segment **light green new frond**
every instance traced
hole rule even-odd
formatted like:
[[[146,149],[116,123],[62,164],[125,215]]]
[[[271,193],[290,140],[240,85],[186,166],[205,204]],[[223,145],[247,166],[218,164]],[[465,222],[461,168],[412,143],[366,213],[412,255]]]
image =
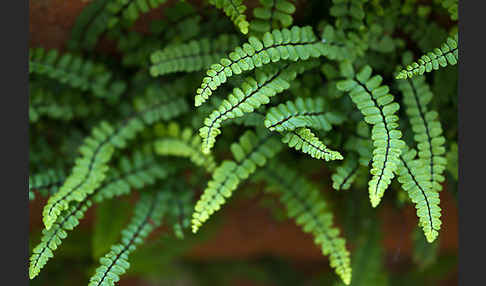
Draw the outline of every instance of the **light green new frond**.
[[[414,204],[417,210],[417,215],[419,219],[419,225],[423,230],[428,242],[432,242],[437,238],[441,223],[440,217],[441,215],[439,193],[435,191],[431,188],[430,178],[430,174],[424,165],[424,161],[416,158],[415,159],[417,152],[413,149],[408,150],[407,145],[403,149],[398,170],[398,181],[402,184],[402,188],[407,192],[409,197]]]
[[[316,98],[302,98],[300,97],[295,100],[280,104],[278,106],[270,108],[266,114],[264,124],[269,130],[281,132],[286,131],[291,131],[301,127],[306,127],[328,131],[332,130],[332,124],[341,124],[345,119],[339,114],[331,112],[326,112],[324,99],[320,97]]]
[[[434,49],[433,51],[426,54],[421,57],[418,61],[406,66],[406,68],[401,70],[396,77],[398,79],[404,79],[411,78],[418,75],[422,75],[427,72],[430,72],[434,70],[445,67],[449,65],[456,65],[458,61],[458,33],[453,37],[447,38],[446,42],[439,48]]]
[[[226,120],[241,117],[248,113],[254,112],[257,108],[270,102],[270,97],[282,92],[290,87],[290,82],[295,79],[298,74],[303,72],[308,69],[315,67],[317,63],[311,61],[309,62],[302,62],[287,64],[282,64],[270,65],[262,68],[255,71],[255,76],[246,78],[240,87],[234,88],[232,93],[204,120],[204,126],[199,129],[199,133],[203,141],[203,152],[208,153],[215,143],[217,135],[221,134],[220,126]]]
[[[254,173],[257,167],[261,167],[265,165],[268,159],[276,155],[283,147],[278,140],[267,133],[257,135],[252,131],[246,131],[240,138],[239,142],[231,144],[231,150],[236,161],[223,161],[221,165],[215,169],[212,177],[202,195],[195,205],[194,212],[192,216],[192,230],[195,234],[205,221],[206,222],[213,213],[220,209],[227,199],[231,197],[232,193],[238,186],[240,182],[247,179],[250,175]]]
[[[154,147],[157,154],[165,156],[171,156],[188,157],[195,165],[204,167],[208,172],[212,172],[216,166],[214,158],[211,154],[206,154],[202,152],[202,145],[201,138],[196,134],[194,134],[192,129],[187,127],[182,130],[177,124],[172,122],[165,128],[162,126],[156,126],[158,129],[158,135],[163,138],[157,140],[154,144]]]
[[[404,142],[400,139],[402,134],[398,127],[398,116],[395,114],[400,107],[398,103],[394,102],[394,97],[389,92],[388,86],[382,84],[382,77],[378,75],[372,76],[372,70],[369,66],[365,66],[360,72],[356,74],[355,79],[351,79],[340,81],[337,85],[339,89],[348,92],[352,100],[364,116],[364,120],[369,124],[373,126],[371,139],[374,147],[371,173],[373,176],[369,183],[369,195],[372,206],[376,207],[379,203],[391,181],[394,178],[396,169],[399,162],[399,156]]]
[[[44,196],[51,195],[57,192],[59,188],[65,180],[66,176],[64,170],[60,169],[50,169],[45,172],[29,176],[29,200],[33,200],[35,197],[33,191],[37,191]]]
[[[301,226],[304,232],[312,234],[315,243],[319,245],[324,255],[329,255],[330,265],[348,286],[351,281],[352,273],[350,257],[350,253],[346,248],[346,242],[344,238],[340,237],[340,233],[339,229],[333,226],[333,215],[327,208],[327,204],[318,189],[303,177],[298,175],[296,172],[277,162],[273,162],[264,170],[269,172],[266,178],[274,189],[280,193],[280,199],[287,209],[287,213],[289,217],[295,219],[297,225]]]
[[[336,168],[336,171],[331,177],[333,183],[332,186],[335,190],[346,190],[350,188],[356,177],[359,166],[358,160],[354,154],[349,154],[344,160],[342,164]]]
[[[164,96],[164,94],[147,92],[145,97],[137,97],[135,103],[135,109],[140,111],[139,112],[125,119],[115,129],[108,122],[103,122],[94,128],[91,136],[87,138],[79,149],[81,155],[76,161],[71,173],[63,185],[57,193],[50,198],[43,210],[43,221],[48,230],[56,220],[61,211],[67,209],[72,200],[81,201],[98,187],[106,177],[107,165],[111,158],[115,148],[122,149],[126,147],[128,141],[132,139],[149,125],[161,120],[168,120],[178,115],[188,107],[181,108],[186,102],[181,98],[174,98],[170,96]]]
[[[29,275],[31,280],[35,277],[53,255],[53,253],[60,245],[63,239],[67,237],[67,232],[73,230],[78,224],[93,201],[99,203],[106,199],[127,194],[134,188],[141,189],[149,185],[153,185],[156,181],[166,178],[168,173],[161,163],[156,161],[153,153],[149,153],[135,152],[133,156],[129,157],[121,157],[118,168],[111,169],[107,180],[91,194],[87,196],[80,202],[76,202],[58,216],[55,222],[49,230],[44,229],[42,238],[40,244],[34,248],[33,253],[30,259]]]
[[[203,78],[201,86],[197,89],[195,99],[195,106],[200,106],[206,101],[219,86],[226,82],[228,78],[235,74],[240,74],[245,71],[249,71],[267,64],[271,62],[277,62],[281,60],[289,60],[293,61],[306,60],[312,57],[318,57],[327,53],[328,45],[320,41],[315,35],[310,26],[302,27],[294,26],[290,29],[275,30],[265,33],[261,40],[254,37],[250,37],[248,42],[237,48],[229,54],[228,58],[222,58],[219,63],[213,64],[207,72],[207,76]]]
[[[365,12],[363,8],[363,4],[368,0],[333,0],[333,4],[329,11],[332,16],[336,17],[336,28],[345,30],[348,29],[353,29],[359,31],[364,29],[363,21],[365,17]]]
[[[247,34],[248,30],[249,24],[244,13],[247,9],[245,5],[243,4],[243,0],[209,0],[209,3],[215,6],[219,9],[222,9],[224,12],[231,20],[236,26],[243,34]]]
[[[171,45],[161,50],[156,51],[152,53],[150,59],[152,64],[150,68],[150,73],[153,77],[177,72],[187,72],[198,71],[207,68],[212,64],[216,62],[221,58],[229,51],[233,49],[238,43],[238,38],[233,35],[222,35],[215,39],[214,40],[205,38],[200,40],[194,40],[185,44],[181,44]]]
[[[282,139],[282,142],[288,145],[288,146],[297,150],[300,150],[304,153],[308,154],[312,157],[318,159],[323,159],[327,161],[334,160],[342,160],[343,158],[339,152],[328,149],[320,140],[310,129],[306,128],[298,128],[292,131],[286,132]]]
[[[295,5],[291,1],[285,0],[259,0],[262,7],[258,7],[254,8],[253,12],[254,18],[250,23],[250,30],[256,34],[254,35],[259,35],[277,28],[286,28],[292,25],[293,21],[292,15],[296,9]]]
[[[112,73],[102,64],[87,60],[69,53],[60,54],[57,50],[52,49],[47,51],[42,48],[31,48],[29,51],[29,74],[35,74],[42,75],[83,91],[91,91],[95,96],[102,97],[117,98],[126,90],[126,85],[123,81],[114,79]]]
[[[430,173],[431,186],[434,191],[440,191],[442,188],[441,184],[445,179],[443,173],[446,168],[447,162],[445,155],[445,137],[442,135],[443,131],[438,117],[438,113],[434,110],[429,110],[427,106],[432,99],[433,95],[428,85],[425,81],[425,77],[421,76],[406,80],[406,81],[399,80],[397,84],[403,95],[403,101],[406,107],[406,112],[409,118],[414,136],[417,145],[419,158],[425,162],[424,166]]]
[[[95,273],[90,279],[88,286],[102,286],[113,285],[119,281],[121,275],[125,273],[130,266],[128,259],[129,254],[133,252],[155,228],[161,225],[162,217],[166,211],[167,205],[166,206],[167,195],[162,191],[152,195],[144,195],[140,200],[135,207],[133,217],[130,223],[122,232],[121,242],[112,246],[110,252],[100,259],[100,266],[96,269]]]

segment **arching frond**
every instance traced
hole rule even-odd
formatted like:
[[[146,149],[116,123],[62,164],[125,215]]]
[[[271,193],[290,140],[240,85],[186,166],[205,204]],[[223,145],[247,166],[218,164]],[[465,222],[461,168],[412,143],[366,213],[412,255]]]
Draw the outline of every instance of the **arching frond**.
[[[238,44],[238,38],[233,35],[228,35],[224,34],[215,39],[210,39],[206,38],[199,40],[194,40],[186,44],[179,44],[171,45],[161,50],[156,51],[152,53],[150,58],[152,65],[150,68],[150,72],[152,76],[157,76],[177,72],[187,72],[198,71],[208,67],[212,64],[216,62],[232,49]]]
[[[289,217],[295,219],[297,225],[301,226],[304,232],[313,234],[314,242],[320,246],[324,255],[329,255],[330,265],[341,278],[346,285],[350,285],[352,273],[349,251],[346,248],[346,242],[344,238],[340,237],[340,230],[333,226],[333,215],[327,208],[327,204],[317,188],[305,179],[305,177],[300,176],[294,171],[277,161],[274,161],[264,170],[268,172],[267,180],[270,184],[270,187],[280,194],[280,199],[287,209],[287,213]]]
[[[304,128],[298,128],[292,131],[286,132],[282,139],[282,142],[288,145],[288,146],[297,150],[300,150],[304,153],[308,154],[312,157],[318,159],[323,159],[327,161],[334,160],[342,160],[343,158],[339,152],[331,150],[321,142],[319,138],[308,128],[302,127]]]
[[[290,87],[290,82],[295,79],[298,74],[306,70],[316,66],[316,62],[298,62],[300,63],[270,65],[256,71],[255,76],[246,78],[240,87],[235,88],[231,94],[204,120],[204,126],[199,129],[199,133],[203,141],[203,152],[208,153],[214,145],[216,138],[221,132],[220,128],[222,123],[226,120],[241,117],[270,102],[270,97],[282,92]]]
[[[372,70],[370,66],[366,66],[356,74],[355,79],[350,79],[338,82],[338,88],[349,93],[352,100],[357,106],[364,116],[364,120],[369,124],[373,126],[371,139],[372,138],[374,147],[371,173],[373,176],[369,183],[369,195],[372,206],[376,207],[379,203],[385,191],[391,182],[395,175],[394,173],[399,163],[399,156],[404,142],[400,139],[402,134],[398,128],[398,116],[395,115],[399,108],[399,104],[393,101],[394,97],[389,92],[388,86],[382,84],[382,77],[378,75],[372,76]]]
[[[192,230],[195,234],[205,221],[206,222],[213,213],[220,209],[227,199],[231,197],[232,193],[238,186],[240,182],[246,179],[255,172],[256,168],[264,166],[269,158],[271,158],[283,148],[278,140],[266,132],[257,135],[252,131],[246,131],[240,138],[239,142],[231,144],[231,150],[236,161],[224,160],[220,166],[215,169],[211,180],[208,184],[202,195],[197,202],[192,217]]]
[[[254,37],[250,37],[248,42],[237,48],[229,54],[229,58],[222,58],[219,63],[213,64],[207,72],[207,76],[203,80],[201,86],[197,89],[195,99],[195,106],[199,106],[207,100],[218,87],[234,74],[240,74],[245,71],[249,71],[262,66],[271,62],[277,62],[281,60],[289,60],[293,61],[306,60],[312,57],[318,57],[327,53],[327,45],[316,38],[310,26],[302,27],[293,26],[291,29],[274,30],[265,34],[261,41]]]
[[[413,149],[409,150],[406,145],[403,149],[398,170],[398,181],[402,184],[402,188],[407,192],[410,199],[415,205],[419,219],[419,226],[421,226],[428,242],[432,242],[437,238],[441,223],[441,210],[439,206],[440,201],[438,192],[434,191],[431,187],[430,178],[430,174],[424,164],[423,160],[416,159],[417,152]]]
[[[342,164],[336,168],[336,171],[331,177],[333,183],[332,186],[335,190],[346,190],[350,188],[353,182],[357,175],[357,172],[360,166],[357,157],[353,154],[349,154],[344,160]]]
[[[64,169],[49,169],[47,171],[29,176],[29,200],[33,200],[35,197],[33,191],[37,191],[44,196],[51,195],[57,192],[59,188],[62,184],[66,177]]]
[[[277,106],[269,109],[265,117],[264,125],[270,130],[280,132],[287,131],[291,131],[301,127],[305,127],[327,131],[332,130],[332,124],[339,124],[344,121],[344,117],[338,113],[326,111],[323,98],[305,98],[299,97],[294,101],[288,101]]]
[[[422,56],[418,61],[411,64],[407,66],[399,72],[396,78],[399,79],[404,79],[411,78],[415,76],[422,75],[427,72],[431,72],[431,71],[451,65],[456,65],[458,61],[458,33],[454,37],[450,37],[444,42],[440,48],[437,48],[430,52]]]
[[[95,96],[102,97],[117,98],[126,90],[126,85],[123,81],[115,79],[112,73],[102,64],[87,60],[69,53],[59,54],[58,50],[52,49],[47,51],[42,48],[31,48],[29,51],[29,74],[36,74],[45,76],[57,80],[59,82],[84,91],[91,91]]]
[[[243,4],[243,0],[209,0],[209,3],[215,6],[219,9],[222,9],[224,12],[231,20],[236,26],[243,34],[247,34],[248,30],[249,24],[244,13],[247,9],[245,5]]]
[[[130,266],[128,259],[129,254],[133,252],[153,230],[161,224],[161,220],[167,209],[167,195],[162,190],[154,195],[143,195],[135,207],[133,217],[130,223],[122,232],[121,242],[112,246],[110,252],[100,259],[100,266],[96,269],[95,273],[90,279],[88,286],[114,285],[119,280],[121,275],[125,273]]]
[[[443,131],[438,117],[438,113],[434,110],[429,110],[428,105],[432,99],[433,95],[423,76],[405,80],[399,80],[397,84],[403,95],[403,101],[406,107],[406,112],[409,118],[414,136],[417,145],[419,158],[425,162],[424,166],[430,174],[431,186],[434,191],[440,191],[442,188],[441,184],[445,179],[443,173],[446,168],[447,162],[445,155],[445,137],[442,135]]]

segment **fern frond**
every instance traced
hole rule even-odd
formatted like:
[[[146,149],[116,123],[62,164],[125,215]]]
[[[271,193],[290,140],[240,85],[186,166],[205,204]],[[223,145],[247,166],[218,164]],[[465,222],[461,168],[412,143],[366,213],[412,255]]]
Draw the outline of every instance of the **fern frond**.
[[[172,225],[175,236],[180,239],[184,239],[184,230],[189,228],[191,223],[191,217],[192,211],[194,207],[194,193],[192,189],[184,183],[182,185],[178,180],[177,184],[173,184],[168,204],[173,207],[169,208],[167,214],[169,223]]]
[[[287,209],[287,215],[291,218],[295,219],[297,225],[301,226],[304,232],[313,234],[314,242],[320,246],[324,255],[329,255],[330,265],[348,286],[351,281],[352,271],[349,251],[346,248],[346,243],[345,239],[339,236],[340,232],[339,229],[333,226],[333,215],[327,208],[327,204],[317,188],[295,172],[286,166],[276,162],[273,162],[264,170],[268,172],[267,179],[273,188],[281,194],[280,199]]]
[[[110,252],[100,259],[100,266],[96,269],[95,273],[90,279],[88,286],[114,285],[118,281],[121,275],[125,273],[130,266],[128,259],[129,254],[133,252],[153,230],[161,224],[162,217],[166,211],[167,205],[166,206],[167,195],[163,192],[159,192],[154,195],[143,195],[135,207],[134,211],[134,215],[130,223],[122,232],[122,237],[120,243],[112,246]]]
[[[282,142],[288,145],[288,146],[297,150],[300,150],[304,153],[308,154],[312,157],[316,159],[323,159],[327,161],[334,160],[342,160],[343,158],[339,152],[331,150],[326,146],[320,140],[310,129],[303,127],[292,131],[286,132],[282,139]]]
[[[430,52],[422,56],[418,61],[411,64],[407,66],[399,72],[396,78],[399,79],[404,79],[411,78],[415,76],[422,75],[427,72],[431,72],[431,71],[451,65],[456,65],[458,61],[458,33],[454,37],[450,37],[442,44],[440,48],[437,48]]]
[[[340,81],[337,85],[339,89],[348,92],[352,100],[357,106],[364,116],[364,120],[369,124],[373,126],[372,131],[372,138],[374,147],[371,173],[373,176],[369,183],[369,195],[372,206],[376,207],[379,203],[391,181],[394,177],[397,166],[399,162],[399,156],[404,142],[400,139],[402,134],[398,128],[398,116],[394,114],[399,110],[399,104],[393,101],[394,97],[389,92],[388,86],[382,84],[382,77],[378,75],[371,77],[372,73],[371,67],[365,66],[360,72],[356,74],[355,79],[351,79]]]
[[[324,100],[323,98],[305,98],[299,97],[294,101],[288,101],[277,106],[269,109],[265,117],[264,125],[270,130],[280,132],[287,131],[291,131],[301,127],[306,127],[328,131],[332,129],[332,124],[341,124],[345,119],[339,114],[325,111]]]
[[[153,77],[176,72],[187,72],[198,71],[208,67],[217,61],[238,44],[238,39],[236,36],[223,34],[216,39],[210,39],[206,38],[199,40],[194,40],[185,44],[181,44],[171,45],[161,50],[156,51],[151,54],[150,58],[152,65],[150,68],[150,72]]]
[[[451,19],[455,21],[458,20],[458,0],[441,0],[441,3],[444,8],[447,9],[450,15]]]
[[[257,7],[253,9],[254,19],[250,23],[250,30],[257,35],[262,34],[266,32],[270,32],[276,28],[280,29],[282,28],[286,28],[292,25],[293,21],[292,14],[296,11],[295,5],[291,2],[287,0],[260,0],[261,7]]]
[[[158,135],[164,138],[158,140],[153,144],[157,154],[165,156],[171,156],[188,157],[195,165],[204,167],[208,172],[212,172],[216,166],[214,158],[211,154],[206,154],[202,153],[202,143],[200,137],[196,134],[193,133],[192,129],[187,127],[182,130],[176,123],[173,122],[168,124],[167,128],[160,130]]]
[[[331,177],[333,183],[332,186],[335,190],[346,190],[350,188],[357,175],[358,170],[360,165],[359,166],[358,160],[355,155],[351,154],[344,159],[343,164],[336,168],[336,171]]]
[[[398,181],[402,184],[402,188],[407,192],[410,199],[415,205],[419,219],[419,226],[421,226],[428,242],[432,242],[437,238],[441,223],[440,217],[441,215],[441,210],[439,206],[440,201],[438,192],[434,191],[431,187],[430,178],[430,174],[424,164],[424,160],[415,159],[417,152],[413,149],[408,150],[406,145],[403,149],[398,170]]]
[[[363,21],[365,17],[365,13],[363,8],[363,4],[368,0],[333,0],[333,4],[329,11],[332,16],[336,17],[336,28],[344,30],[348,29],[352,29],[360,31],[364,28]]]
[[[293,61],[306,60],[312,57],[318,57],[327,53],[327,45],[317,39],[310,26],[302,27],[293,26],[291,29],[274,30],[265,34],[261,41],[254,37],[250,37],[248,42],[237,48],[229,54],[229,58],[222,58],[219,63],[213,64],[207,72],[207,76],[203,78],[201,86],[197,89],[195,99],[195,106],[199,106],[207,100],[218,87],[234,74],[240,74],[245,71],[249,71],[262,66],[271,62],[277,62],[281,60],[289,60]]]
[[[217,135],[221,134],[220,126],[226,120],[241,117],[270,102],[270,97],[282,92],[290,87],[290,82],[295,79],[298,74],[306,70],[316,66],[316,62],[301,62],[290,64],[278,65],[272,65],[256,70],[255,76],[246,78],[240,87],[234,88],[232,93],[204,120],[204,126],[199,129],[199,133],[203,141],[203,152],[208,153],[215,143]]]
[[[247,34],[249,25],[250,25],[246,19],[246,15],[244,13],[247,9],[245,5],[243,4],[243,0],[209,0],[209,3],[213,5],[219,9],[222,9],[224,12],[231,20],[236,26],[243,34]]]
[[[35,278],[48,261],[53,256],[53,252],[59,247],[63,239],[67,237],[67,232],[72,230],[77,226],[87,210],[91,206],[93,202],[99,203],[106,199],[127,194],[134,188],[140,189],[149,185],[153,185],[157,181],[167,177],[168,172],[162,163],[156,161],[153,153],[136,152],[130,157],[121,157],[118,168],[111,169],[107,180],[98,188],[94,192],[87,196],[81,201],[74,204],[60,214],[50,229],[44,229],[41,241],[33,250],[30,260],[29,275],[31,279]]]
[[[43,210],[43,220],[47,230],[51,227],[62,210],[67,209],[70,201],[81,201],[98,187],[106,177],[106,172],[108,168],[107,164],[111,158],[115,148],[122,149],[126,147],[127,141],[132,139],[148,125],[162,119],[167,120],[180,114],[183,110],[181,106],[187,107],[183,99],[163,96],[165,94],[147,92],[147,97],[139,98],[135,101],[135,107],[139,112],[129,117],[122,122],[115,128],[110,124],[104,121],[99,125],[93,128],[92,135],[85,140],[83,145],[79,149],[81,156],[76,162],[72,172],[58,192],[50,198]]]
[[[443,130],[436,111],[432,110],[429,111],[427,106],[432,99],[433,95],[423,76],[405,80],[407,81],[398,80],[398,88],[402,91],[403,97],[403,101],[406,107],[406,112],[409,118],[414,136],[417,145],[419,158],[425,162],[424,166],[430,173],[430,178],[432,185],[432,190],[439,191],[442,189],[441,183],[445,180],[443,173],[446,168],[447,162],[445,155],[445,139],[442,135]]]
[[[47,51],[42,48],[31,48],[29,51],[29,74],[35,74],[42,75],[83,91],[91,91],[95,96],[102,97],[117,98],[126,90],[126,85],[123,81],[115,79],[112,73],[102,64],[87,60],[69,53],[59,54],[58,50],[52,49]]]
[[[239,142],[231,144],[231,150],[236,161],[223,161],[221,165],[216,168],[211,179],[199,200],[196,203],[192,217],[192,230],[195,234],[203,223],[208,220],[213,213],[220,209],[227,199],[231,197],[232,193],[238,186],[240,182],[247,179],[250,175],[254,173],[257,167],[261,167],[265,165],[268,159],[276,155],[283,147],[276,138],[265,132],[257,136],[253,131],[246,131],[240,138]]]
[[[118,1],[113,1],[106,6],[108,10],[113,13],[112,18],[108,20],[108,26],[112,27],[117,24],[120,20],[118,14],[126,21],[125,26],[130,26],[134,24],[141,14],[147,13],[151,10],[154,9],[167,2],[167,0],[116,0]]]
[[[44,196],[51,195],[57,192],[60,187],[64,181],[66,177],[65,173],[63,169],[50,169],[45,172],[29,176],[29,199],[32,195],[32,201],[35,196],[33,192],[34,190],[39,192]]]

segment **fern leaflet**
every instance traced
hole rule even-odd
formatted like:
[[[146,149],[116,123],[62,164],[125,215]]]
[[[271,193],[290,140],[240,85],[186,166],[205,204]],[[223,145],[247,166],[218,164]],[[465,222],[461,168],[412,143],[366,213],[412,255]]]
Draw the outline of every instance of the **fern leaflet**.
[[[247,34],[248,30],[249,24],[244,13],[247,8],[242,4],[243,0],[209,0],[209,3],[215,6],[219,9],[222,9],[224,12],[231,20],[236,26],[243,34]]]

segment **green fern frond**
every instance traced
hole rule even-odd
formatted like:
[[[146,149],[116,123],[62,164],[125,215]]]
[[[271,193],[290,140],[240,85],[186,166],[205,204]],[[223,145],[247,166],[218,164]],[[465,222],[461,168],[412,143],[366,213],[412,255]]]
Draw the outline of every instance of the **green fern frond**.
[[[333,0],[333,4],[329,11],[332,16],[336,17],[336,28],[344,30],[349,29],[353,29],[359,31],[364,29],[363,21],[365,17],[365,13],[363,8],[363,4],[368,0]]]
[[[333,183],[332,186],[335,190],[345,190],[349,189],[357,176],[357,172],[360,166],[358,160],[354,154],[349,154],[344,160],[342,164],[336,168],[336,171],[331,177]]]
[[[222,9],[224,12],[231,20],[236,26],[243,34],[247,34],[249,25],[250,25],[246,19],[246,15],[244,13],[247,9],[245,5],[243,4],[243,0],[209,0],[209,3],[213,5],[219,9]]]
[[[441,0],[441,3],[444,8],[447,9],[450,15],[451,19],[455,21],[458,20],[458,0]]]
[[[125,26],[130,26],[134,24],[141,14],[147,13],[151,10],[157,8],[161,5],[167,2],[167,0],[116,0],[118,1],[113,1],[106,6],[108,10],[113,13],[112,18],[108,20],[108,26],[111,27],[117,24],[120,19],[118,18],[120,13],[122,18],[126,21]]]
[[[217,61],[238,44],[238,38],[233,35],[228,35],[224,34],[213,40],[205,38],[200,40],[194,40],[186,44],[181,44],[171,45],[161,50],[156,51],[152,53],[150,58],[152,65],[150,68],[150,72],[153,77],[176,72],[187,72],[198,71],[208,67]]]
[[[435,191],[431,188],[430,175],[423,161],[415,158],[417,153],[416,150],[412,149],[408,150],[408,146],[404,146],[403,149],[398,170],[398,181],[402,184],[402,188],[407,192],[410,199],[415,205],[419,219],[419,226],[421,226],[428,242],[432,242],[437,238],[441,223],[440,217],[441,215],[439,193]]]
[[[196,203],[192,217],[192,230],[195,234],[205,221],[206,222],[213,213],[220,209],[227,199],[231,197],[232,193],[242,181],[247,179],[250,175],[254,173],[257,167],[261,167],[265,165],[268,159],[276,155],[283,147],[278,140],[266,132],[262,132],[259,136],[252,131],[246,131],[240,138],[239,143],[233,143],[230,148],[236,161],[223,161],[221,165],[216,168],[211,179],[199,200]]]
[[[121,275],[125,273],[130,266],[128,259],[129,254],[133,252],[138,245],[142,244],[145,238],[156,228],[161,224],[162,219],[167,207],[167,195],[161,191],[153,195],[143,195],[135,207],[133,217],[130,223],[122,232],[121,242],[112,246],[110,252],[100,259],[100,266],[96,269],[95,273],[90,279],[88,286],[114,285],[119,280]]]
[[[349,252],[346,248],[346,243],[345,239],[339,236],[340,232],[339,229],[333,226],[333,215],[327,208],[327,204],[318,189],[303,177],[279,162],[274,161],[264,169],[268,172],[267,181],[271,184],[270,186],[281,194],[280,199],[287,209],[287,213],[289,217],[295,219],[297,225],[301,226],[304,232],[313,234],[314,242],[320,246],[324,255],[329,255],[330,265],[341,278],[346,285],[350,285],[352,274],[350,256]]]
[[[29,176],[29,197],[34,196],[29,200],[33,200],[35,196],[33,192],[34,190],[37,191],[44,196],[51,195],[57,192],[60,187],[64,181],[66,177],[65,173],[63,169],[50,169],[42,173],[36,174]]]
[[[175,236],[180,239],[184,239],[184,230],[189,228],[191,224],[191,217],[192,211],[194,207],[194,192],[187,184],[181,183],[178,180],[176,184],[175,182],[171,187],[172,188],[168,204],[173,207],[169,208],[167,214],[169,223],[172,225]]]
[[[440,48],[437,48],[430,52],[422,56],[418,61],[411,64],[407,66],[399,72],[396,78],[399,79],[404,79],[411,78],[415,76],[422,75],[427,72],[431,72],[431,71],[451,65],[456,65],[458,61],[458,33],[454,37],[450,37],[444,42]]]
[[[399,110],[399,104],[393,101],[394,97],[389,92],[388,86],[382,84],[382,77],[378,75],[371,77],[372,73],[371,67],[366,66],[356,74],[355,79],[350,79],[341,81],[337,84],[339,89],[348,92],[352,100],[357,106],[364,116],[364,120],[369,124],[373,126],[372,131],[372,138],[374,147],[371,173],[373,176],[369,183],[369,195],[372,206],[376,207],[379,203],[394,176],[399,160],[399,156],[404,142],[400,139],[402,134],[398,127],[398,116],[394,114]]]
[[[270,97],[282,92],[290,87],[290,82],[295,79],[298,74],[303,72],[308,69],[315,67],[317,63],[312,61],[308,62],[301,62],[290,64],[282,64],[270,65],[262,68],[255,71],[255,76],[246,78],[240,87],[234,88],[232,93],[204,120],[204,126],[199,129],[199,133],[203,141],[203,152],[208,153],[215,143],[217,135],[221,134],[220,126],[226,120],[241,117],[270,102]]]
[[[261,7],[257,7],[253,9],[254,19],[250,23],[250,31],[256,35],[259,35],[277,28],[277,29],[286,28],[292,25],[293,21],[292,15],[296,9],[295,5],[291,2],[287,0],[260,0]]]
[[[121,157],[118,168],[110,169],[108,177],[99,188],[79,202],[77,202],[64,211],[58,216],[55,222],[49,230],[44,229],[41,241],[33,250],[30,260],[29,275],[31,280],[37,276],[49,259],[53,257],[53,253],[60,245],[63,239],[67,237],[67,232],[72,230],[77,226],[87,210],[91,206],[93,202],[99,203],[107,199],[126,194],[130,192],[132,188],[141,189],[167,177],[168,173],[164,165],[156,161],[153,153],[136,152],[130,157]]]
[[[59,54],[58,50],[52,49],[47,51],[42,48],[31,48],[29,51],[29,74],[33,74],[42,75],[83,91],[89,91],[98,97],[107,97],[115,99],[119,97],[126,89],[126,85],[123,81],[115,79],[112,73],[102,64],[87,60],[69,53]]]
[[[147,125],[152,124],[162,119],[167,120],[178,115],[185,109],[180,106],[187,107],[183,98],[175,98],[153,91],[149,88],[145,97],[138,98],[135,102],[135,108],[138,112],[124,120],[115,128],[105,121],[93,128],[92,135],[85,140],[83,145],[79,149],[81,156],[76,162],[72,172],[58,192],[50,198],[43,210],[43,220],[47,230],[51,227],[62,210],[67,209],[70,201],[81,201],[98,187],[106,177],[107,165],[111,158],[115,148],[122,149],[126,147],[128,141],[132,139],[140,132],[145,129]]]
[[[300,150],[304,153],[308,154],[312,157],[316,159],[323,159],[327,161],[334,160],[342,160],[343,158],[339,152],[328,149],[320,140],[310,129],[306,128],[298,128],[292,131],[286,132],[282,139],[282,142],[288,145],[288,146],[297,150]]]
[[[207,76],[203,78],[201,86],[197,89],[195,99],[195,106],[199,106],[206,101],[219,86],[224,83],[234,74],[240,74],[245,71],[249,71],[267,64],[271,62],[277,62],[281,60],[289,60],[293,61],[306,60],[312,57],[318,57],[327,53],[327,45],[320,41],[314,34],[310,26],[302,27],[294,26],[290,29],[275,30],[265,33],[261,41],[254,37],[250,37],[248,42],[237,48],[229,54],[229,58],[222,58],[219,63],[213,64],[207,72]]]
[[[326,112],[325,107],[325,103],[323,98],[303,98],[299,97],[294,101],[288,101],[277,106],[269,109],[265,117],[264,125],[270,130],[280,132],[287,131],[291,131],[301,127],[306,127],[328,131],[332,130],[332,124],[341,124],[345,119],[339,114],[332,112]]]
[[[403,101],[406,107],[406,112],[409,118],[414,136],[417,145],[419,158],[425,162],[424,166],[430,173],[430,178],[432,185],[432,190],[439,191],[442,189],[441,183],[445,180],[443,173],[446,169],[447,161],[445,155],[445,137],[442,135],[443,131],[438,117],[438,113],[434,110],[428,110],[427,105],[431,102],[433,95],[428,84],[425,82],[425,78],[422,76],[404,81],[400,80],[397,83],[403,95]]]
[[[192,129],[187,127],[182,130],[176,123],[173,122],[168,124],[167,128],[163,128],[163,126],[155,126],[158,130],[158,136],[163,137],[155,142],[154,147],[157,154],[165,156],[171,156],[188,157],[195,165],[204,167],[208,172],[212,172],[216,166],[214,158],[211,154],[206,154],[202,153],[202,144],[201,139],[198,135],[193,133]]]

